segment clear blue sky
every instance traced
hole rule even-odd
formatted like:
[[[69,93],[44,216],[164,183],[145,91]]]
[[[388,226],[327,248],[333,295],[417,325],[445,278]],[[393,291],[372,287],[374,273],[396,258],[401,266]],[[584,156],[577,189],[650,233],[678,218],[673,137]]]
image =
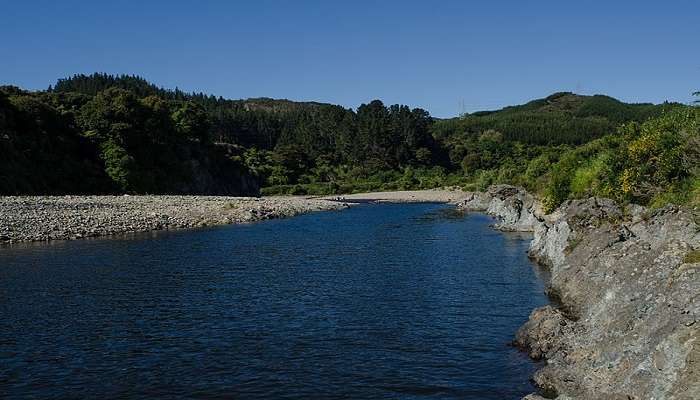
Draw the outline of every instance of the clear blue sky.
[[[378,97],[386,103],[401,103],[424,108],[440,118],[459,114],[463,102],[465,112],[519,103],[558,91],[573,91],[586,94],[605,93],[626,101],[659,102],[666,100],[690,102],[691,92],[700,88],[700,1],[657,1],[387,1],[302,1],[174,1],[3,1],[0,13],[0,83],[42,90],[58,78],[78,73],[104,72],[138,74],[161,86],[237,98],[262,96],[328,102],[354,107]]]

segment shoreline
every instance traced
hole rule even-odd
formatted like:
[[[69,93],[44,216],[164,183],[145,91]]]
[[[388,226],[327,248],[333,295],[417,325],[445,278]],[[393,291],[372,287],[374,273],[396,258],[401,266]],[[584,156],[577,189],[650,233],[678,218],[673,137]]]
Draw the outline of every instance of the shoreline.
[[[374,192],[319,197],[324,200],[341,201],[351,203],[428,203],[426,202],[456,204],[469,198],[470,193],[455,189],[430,189],[428,190],[402,191]]]
[[[131,233],[192,228],[254,222],[263,220],[290,217],[309,212],[342,210],[360,202],[430,202],[453,203],[466,197],[466,193],[452,190],[424,190],[416,191],[363,193],[341,196],[293,196],[247,197],[155,195],[129,196],[12,196],[0,197],[0,244],[91,238]]]
[[[348,204],[300,196],[259,198],[246,197],[198,196],[22,196],[0,198],[0,244],[82,239],[133,233],[198,228],[202,227],[254,222],[269,219],[290,217],[307,212],[339,210],[347,208]]]
[[[545,215],[538,200],[521,188],[504,185],[492,186],[486,193],[474,193],[470,199],[458,206],[467,210],[484,212],[499,219],[496,229],[534,232],[528,255],[537,263],[549,271],[549,280],[546,285],[551,304],[535,309],[516,335],[514,344],[527,352],[533,360],[544,360],[545,365],[534,374],[533,381],[543,394],[529,394],[525,400],[555,399],[560,400],[580,399],[629,400],[663,399],[688,400],[700,398],[700,266],[700,229],[691,211],[670,205],[656,211],[637,205],[621,206],[609,199],[593,198],[567,201],[551,214]]]

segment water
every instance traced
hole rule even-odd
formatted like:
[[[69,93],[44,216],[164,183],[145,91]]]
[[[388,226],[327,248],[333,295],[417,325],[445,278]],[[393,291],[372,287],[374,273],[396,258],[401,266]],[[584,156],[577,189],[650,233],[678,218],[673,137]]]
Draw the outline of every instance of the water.
[[[536,367],[524,354],[507,345],[532,308],[544,304],[543,287],[525,253],[529,237],[492,231],[489,218],[479,214],[462,215],[441,204],[365,205],[341,212],[315,213],[290,219],[209,229],[136,235],[127,237],[0,247],[0,397],[5,398],[337,398],[408,398],[517,399],[533,390],[528,379]]]

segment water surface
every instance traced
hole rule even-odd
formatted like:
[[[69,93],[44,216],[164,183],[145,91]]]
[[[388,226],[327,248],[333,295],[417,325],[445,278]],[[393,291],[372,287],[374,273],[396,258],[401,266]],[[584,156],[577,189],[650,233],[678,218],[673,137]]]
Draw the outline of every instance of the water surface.
[[[447,206],[434,204],[363,205],[341,212],[314,213],[290,219],[201,230],[171,232],[115,238],[0,247],[0,397],[5,398],[353,398],[406,398],[517,399],[533,390],[528,379],[535,367],[525,355],[506,345],[532,309],[545,303],[542,285],[525,254],[530,237],[496,232],[488,227],[492,219],[478,214],[461,215]]]

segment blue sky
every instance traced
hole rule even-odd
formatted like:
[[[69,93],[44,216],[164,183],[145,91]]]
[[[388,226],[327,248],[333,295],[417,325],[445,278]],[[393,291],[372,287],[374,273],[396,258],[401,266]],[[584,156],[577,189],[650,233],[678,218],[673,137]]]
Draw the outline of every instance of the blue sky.
[[[401,103],[424,108],[438,117],[520,103],[561,90],[587,94],[601,93],[634,102],[691,101],[691,92],[700,88],[700,2],[694,1],[417,1],[281,1],[62,1],[0,0],[0,55],[0,84],[14,84],[27,89],[43,89],[60,77],[81,73],[99,72],[138,74],[161,86],[237,98],[260,96],[329,102],[351,107],[379,98],[386,103]]]

